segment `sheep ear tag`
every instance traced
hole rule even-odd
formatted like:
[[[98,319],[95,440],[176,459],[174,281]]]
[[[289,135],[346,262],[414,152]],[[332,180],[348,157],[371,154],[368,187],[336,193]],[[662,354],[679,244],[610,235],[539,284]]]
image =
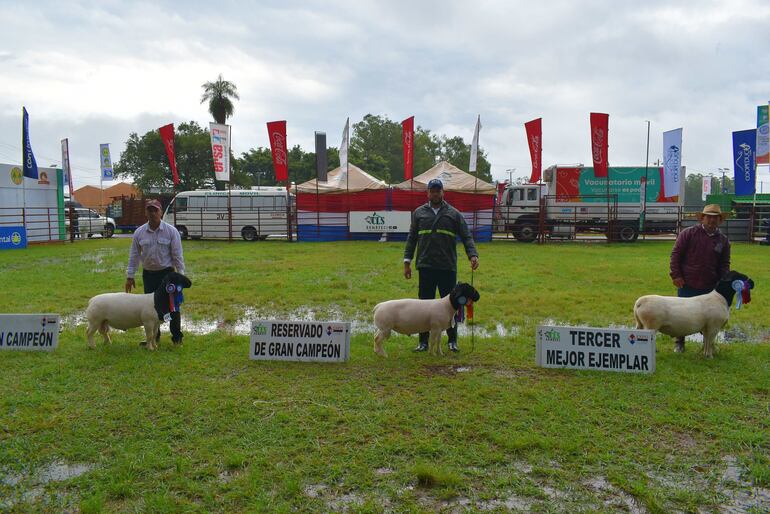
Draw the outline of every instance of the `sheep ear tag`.
[[[464,306],[467,302],[467,298],[464,296],[458,296],[456,299],[457,303],[462,306],[463,304]]]

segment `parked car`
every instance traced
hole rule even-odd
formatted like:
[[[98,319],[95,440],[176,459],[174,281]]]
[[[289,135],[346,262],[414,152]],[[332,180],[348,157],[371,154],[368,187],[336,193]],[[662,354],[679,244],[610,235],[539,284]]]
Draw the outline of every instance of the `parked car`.
[[[114,218],[102,216],[92,209],[84,208],[74,208],[73,210],[77,218],[75,225],[76,229],[75,231],[76,235],[91,237],[95,234],[99,234],[106,238],[113,237],[116,225]],[[70,221],[70,214],[69,209],[65,209],[65,225],[69,231]]]

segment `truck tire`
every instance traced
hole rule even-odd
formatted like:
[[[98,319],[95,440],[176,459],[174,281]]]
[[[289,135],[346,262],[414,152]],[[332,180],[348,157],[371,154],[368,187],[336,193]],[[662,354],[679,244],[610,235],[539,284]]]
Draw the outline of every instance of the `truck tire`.
[[[242,234],[242,238],[246,241],[256,241],[258,238],[258,234],[255,228],[251,226],[248,226],[243,228],[241,232]]]
[[[639,234],[638,229],[638,225],[634,223],[622,223],[613,229],[613,240],[621,242],[629,243],[633,242],[637,240]]]
[[[532,221],[522,221],[514,224],[512,232],[516,239],[521,242],[533,242],[537,238],[538,232],[537,225]]]

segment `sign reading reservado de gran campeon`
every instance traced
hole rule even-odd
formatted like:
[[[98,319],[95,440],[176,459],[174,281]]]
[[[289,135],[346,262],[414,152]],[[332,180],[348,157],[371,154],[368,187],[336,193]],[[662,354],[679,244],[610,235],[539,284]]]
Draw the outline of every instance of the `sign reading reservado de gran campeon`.
[[[343,362],[348,360],[350,352],[350,323],[342,322],[294,321],[272,320],[254,320],[251,325],[249,354],[251,359],[257,360],[332,362]]]
[[[639,329],[619,329],[540,325],[537,329],[537,348],[536,353],[537,365],[544,367],[640,373],[651,373],[655,371],[655,331]]]

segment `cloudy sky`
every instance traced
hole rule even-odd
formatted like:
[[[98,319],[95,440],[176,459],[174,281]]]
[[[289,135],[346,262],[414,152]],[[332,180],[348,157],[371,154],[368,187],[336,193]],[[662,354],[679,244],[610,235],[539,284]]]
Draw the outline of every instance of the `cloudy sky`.
[[[236,84],[241,97],[231,120],[235,153],[268,144],[265,121],[287,119],[289,143],[311,150],[314,130],[326,131],[330,146],[338,144],[346,116],[354,123],[370,112],[399,121],[414,114],[417,124],[438,134],[459,135],[470,141],[477,113],[482,116],[481,146],[487,151],[495,178],[527,175],[530,165],[523,123],[537,117],[543,117],[543,164],[590,163],[589,112],[610,113],[609,152],[611,165],[644,165],[647,121],[651,122],[650,161],[661,158],[662,131],[684,127],[683,160],[689,171],[712,173],[731,164],[731,131],[755,127],[757,105],[770,100],[770,3],[765,0],[698,1],[453,1],[358,1],[170,2],[97,1],[93,2],[0,0],[0,155],[0,162],[17,163],[21,160],[21,106],[30,112],[32,143],[39,165],[60,164],[60,139],[69,137],[76,186],[98,183],[98,144],[110,143],[116,161],[130,132],[144,133],[169,122],[197,121],[204,126],[210,120],[205,105],[200,104],[201,84],[222,75]],[[769,191],[770,179],[766,168],[760,172]]]

